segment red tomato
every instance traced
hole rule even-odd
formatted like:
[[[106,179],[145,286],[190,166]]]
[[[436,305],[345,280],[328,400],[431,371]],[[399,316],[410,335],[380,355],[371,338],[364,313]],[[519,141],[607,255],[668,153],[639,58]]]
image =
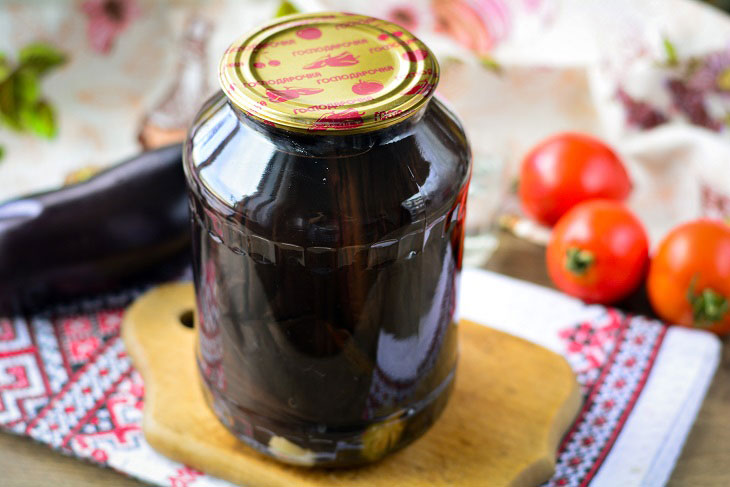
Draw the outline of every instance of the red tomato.
[[[563,133],[548,138],[533,148],[523,161],[520,174],[519,193],[525,213],[544,224],[552,225],[563,215],[575,205],[586,200],[602,198],[622,201],[629,195],[632,185],[629,176],[617,154],[608,146],[596,138],[576,133]]]
[[[549,275],[557,287],[567,293],[589,302],[610,303],[625,297],[637,288],[645,274],[648,263],[648,240],[641,222],[620,203],[609,200],[593,200],[577,205],[562,217],[554,228],[547,250],[547,264]]]
[[[660,244],[652,260],[647,283],[649,298],[655,312],[668,323],[691,327],[703,328],[721,335],[730,334],[730,226],[720,221],[706,220],[698,220],[681,225],[670,232]]]

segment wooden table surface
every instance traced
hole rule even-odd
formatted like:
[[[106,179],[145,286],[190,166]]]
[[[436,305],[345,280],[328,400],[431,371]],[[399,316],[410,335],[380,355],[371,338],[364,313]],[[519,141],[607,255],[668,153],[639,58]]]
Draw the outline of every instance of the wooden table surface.
[[[730,486],[730,346],[727,340],[723,348],[723,359],[669,483],[673,487],[723,487]],[[52,451],[44,445],[37,444],[26,438],[15,437],[8,434],[0,434],[0,485],[4,487],[28,486],[83,487],[139,486],[143,484],[107,469],[102,469]],[[544,267],[543,248],[504,234],[501,237],[501,245],[485,267],[494,271],[543,285],[551,286]],[[629,311],[649,312],[646,302],[636,296],[621,305]]]

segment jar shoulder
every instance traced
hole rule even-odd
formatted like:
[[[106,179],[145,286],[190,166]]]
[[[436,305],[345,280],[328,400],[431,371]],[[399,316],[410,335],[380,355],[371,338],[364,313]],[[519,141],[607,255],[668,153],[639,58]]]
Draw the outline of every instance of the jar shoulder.
[[[204,106],[192,128],[186,146],[186,172],[194,195],[241,222],[258,234],[265,235],[286,230],[292,238],[317,235],[314,239],[335,240],[346,233],[344,226],[355,228],[352,238],[370,240],[412,225],[419,225],[449,211],[469,179],[471,158],[467,139],[457,119],[437,100],[431,102],[421,117],[391,136],[361,140],[334,154],[299,151],[297,147],[306,146],[330,136],[291,135],[291,139],[283,142],[243,121],[222,95],[216,95]]]

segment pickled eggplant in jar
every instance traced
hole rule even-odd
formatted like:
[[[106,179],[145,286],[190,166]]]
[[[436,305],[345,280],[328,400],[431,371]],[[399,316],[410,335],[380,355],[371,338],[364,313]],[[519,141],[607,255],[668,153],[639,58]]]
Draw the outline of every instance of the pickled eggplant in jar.
[[[440,66],[427,46],[403,28],[387,21],[359,15],[322,12],[279,18],[236,40],[223,55],[218,72],[222,90],[204,105],[190,131],[184,157],[191,205],[195,284],[198,312],[197,359],[206,399],[220,421],[241,440],[278,460],[299,465],[350,466],[375,461],[417,439],[436,421],[446,405],[453,386],[458,354],[457,331],[454,316],[462,254],[467,189],[471,165],[469,146],[459,121],[435,95]]]

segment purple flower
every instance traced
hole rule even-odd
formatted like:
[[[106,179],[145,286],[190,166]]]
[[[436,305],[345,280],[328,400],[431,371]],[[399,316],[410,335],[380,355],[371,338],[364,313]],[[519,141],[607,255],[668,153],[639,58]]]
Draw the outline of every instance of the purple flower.
[[[397,6],[390,10],[386,16],[387,19],[409,30],[413,31],[418,27],[419,23],[418,17],[419,17],[418,13],[412,6],[403,4],[404,5]]]
[[[712,118],[707,111],[704,100],[704,92],[691,86],[680,79],[670,79],[667,83],[667,87],[675,107],[688,118],[691,123],[716,131],[720,131],[723,126],[722,122]]]
[[[621,86],[617,91],[616,96],[623,106],[626,114],[626,122],[630,125],[637,127],[644,130],[652,128],[665,123],[668,121],[668,117],[662,112],[648,103],[637,100],[628,95]]]
[[[701,61],[701,65],[697,71],[690,77],[688,84],[693,90],[706,92],[711,91],[726,94],[730,94],[730,48],[723,50],[714,52],[709,54]]]
[[[117,36],[126,29],[135,18],[139,16],[140,10],[135,0],[86,0],[81,6],[82,11],[88,16],[87,38],[92,48],[99,53],[105,54],[110,51]]]

